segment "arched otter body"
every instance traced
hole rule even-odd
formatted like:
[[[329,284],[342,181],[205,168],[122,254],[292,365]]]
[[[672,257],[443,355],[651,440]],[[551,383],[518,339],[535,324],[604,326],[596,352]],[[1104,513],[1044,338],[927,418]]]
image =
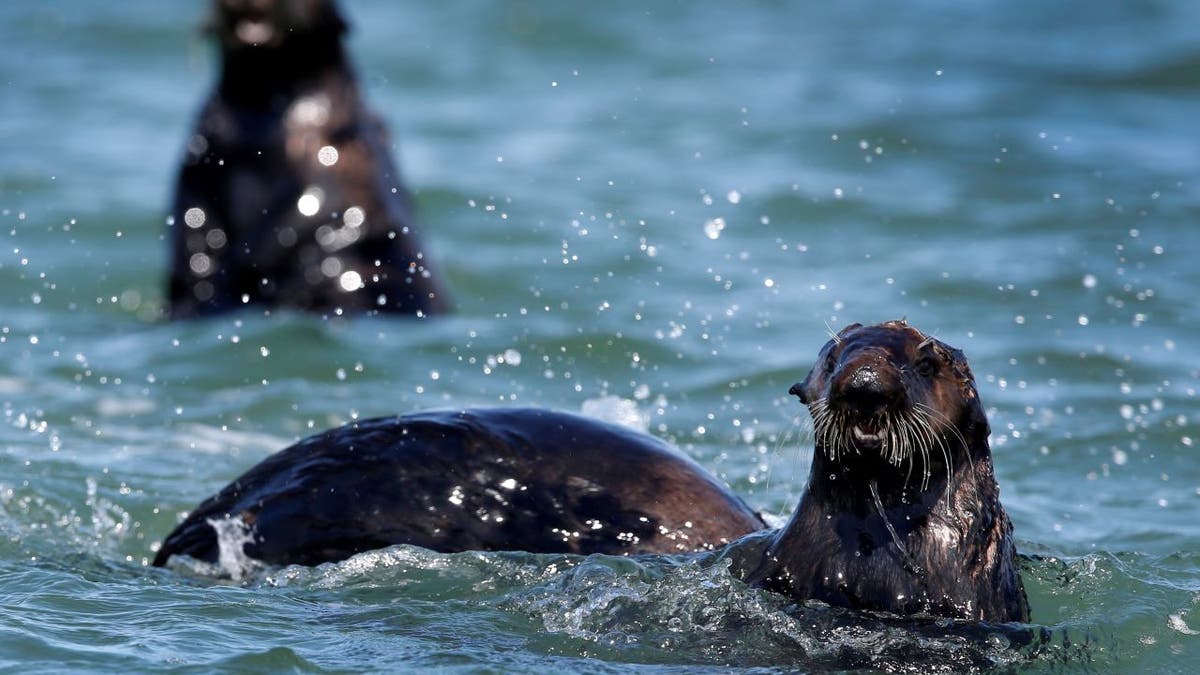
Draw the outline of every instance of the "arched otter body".
[[[807,379],[791,388],[812,413],[816,446],[807,489],[789,523],[776,535],[752,581],[798,599],[817,599],[835,605],[905,614],[921,613],[972,620],[1028,621],[1029,611],[1018,568],[1012,526],[1000,502],[988,442],[989,426],[969,367],[962,352],[924,335],[901,320],[873,326],[850,325],[826,344]]]
[[[567,414],[531,409],[485,409],[453,413],[433,412],[356,423],[309,438],[263,461],[204,503],[167,537],[153,563],[161,566],[175,553],[215,562],[220,554],[213,523],[229,517],[248,528],[251,538],[243,553],[269,563],[320,563],[391,544],[410,543],[441,551],[486,550],[627,554],[707,550],[764,527],[760,518],[705,470],[660,440],[622,428]],[[963,354],[899,321],[866,327],[852,324],[826,345],[807,379],[791,388],[813,412],[816,449],[807,491],[784,529],[734,542],[726,552],[747,581],[799,600],[815,599],[851,608],[997,622],[1029,620],[1009,521],[1000,503],[988,443],[988,423]]]
[[[211,562],[218,560],[219,546],[213,522],[231,518],[245,526],[253,541],[244,545],[245,555],[273,564],[312,564],[340,560],[362,551],[405,542],[440,551],[509,550],[590,554],[676,553],[712,549],[765,526],[760,518],[723,484],[677,450],[652,437],[597,420],[539,409],[481,409],[457,412],[430,412],[358,422],[311,437],[264,460],[200,506],[166,538],[153,563],[161,566],[176,553]]]
[[[347,27],[333,0],[273,1],[214,0],[211,27],[221,50],[221,71],[216,89],[202,108],[179,175],[172,212],[169,314],[177,318],[228,311],[251,303],[328,312],[436,313],[447,309],[448,302],[415,231],[411,200],[390,154],[388,136],[381,122],[366,107],[341,40]]]

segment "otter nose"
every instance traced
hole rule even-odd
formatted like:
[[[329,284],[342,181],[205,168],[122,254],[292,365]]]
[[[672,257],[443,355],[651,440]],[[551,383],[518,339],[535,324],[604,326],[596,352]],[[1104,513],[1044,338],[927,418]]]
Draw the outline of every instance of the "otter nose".
[[[875,415],[884,409],[899,394],[897,384],[876,365],[868,363],[859,366],[846,373],[840,388],[840,398],[844,404],[857,410],[860,414],[868,416]]]

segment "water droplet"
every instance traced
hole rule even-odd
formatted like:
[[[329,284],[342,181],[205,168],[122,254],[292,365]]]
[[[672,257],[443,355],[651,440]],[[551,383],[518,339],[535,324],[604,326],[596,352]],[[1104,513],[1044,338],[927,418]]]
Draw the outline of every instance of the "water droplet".
[[[188,209],[187,209],[184,215],[184,220],[187,226],[191,228],[199,228],[204,224],[206,217],[204,210],[198,207],[193,207]]]
[[[365,212],[361,207],[355,206],[347,208],[343,216],[343,221],[347,227],[356,228],[361,226],[365,220]]]
[[[718,217],[707,221],[704,225],[704,233],[709,239],[714,240],[718,239],[726,226],[725,219]]]
[[[334,146],[326,145],[321,148],[318,152],[318,161],[325,166],[333,166],[338,160],[339,155],[338,151]]]
[[[189,267],[192,272],[200,276],[205,276],[211,272],[211,258],[207,255],[203,253],[194,253],[189,260]]]
[[[303,195],[297,200],[297,208],[302,215],[307,216],[314,216],[320,209],[323,196],[323,191],[316,187],[312,187],[305,191]]]
[[[350,292],[358,290],[364,286],[361,276],[358,272],[351,270],[342,273],[339,279],[339,285],[343,291]]]

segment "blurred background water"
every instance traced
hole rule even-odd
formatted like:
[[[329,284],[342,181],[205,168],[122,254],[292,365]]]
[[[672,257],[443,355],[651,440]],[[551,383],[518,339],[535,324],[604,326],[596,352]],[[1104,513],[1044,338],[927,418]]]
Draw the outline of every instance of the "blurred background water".
[[[166,207],[188,128],[215,75],[213,55],[200,32],[202,2],[48,0],[0,5],[0,579],[0,665],[26,670],[339,671],[422,669],[616,672],[707,667],[953,669],[994,666],[1039,670],[1195,672],[1200,666],[1200,462],[1196,462],[1200,360],[1200,133],[1200,4],[1184,2],[636,3],[347,1],[352,50],[371,104],[389,124],[429,242],[459,305],[456,315],[431,321],[240,315],[176,324],[162,323]],[[815,608],[796,608],[735,582],[725,569],[666,559],[631,561],[503,554],[438,555],[404,546],[319,568],[286,568],[237,585],[147,567],[153,548],[187,509],[268,454],[311,432],[354,419],[426,408],[510,403],[610,413],[634,408],[652,433],[676,442],[766,513],[784,517],[798,500],[812,452],[807,414],[785,390],[806,373],[829,328],[901,317],[968,353],[991,417],[996,469],[1022,552],[1035,621],[1055,637],[1035,650],[928,637]]]

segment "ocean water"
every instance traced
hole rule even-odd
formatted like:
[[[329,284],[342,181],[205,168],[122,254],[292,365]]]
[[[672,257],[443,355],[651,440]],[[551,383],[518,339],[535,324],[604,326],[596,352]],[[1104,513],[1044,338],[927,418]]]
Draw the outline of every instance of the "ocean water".
[[[352,51],[372,105],[388,122],[428,240],[455,298],[457,314],[428,321],[244,314],[171,325],[162,321],[165,215],[185,137],[215,72],[198,2],[46,0],[0,4],[0,669],[32,671],[219,671],[692,672],[722,666],[766,672],[852,668],[910,671],[1194,672],[1200,668],[1200,409],[1200,180],[1200,6],[1188,2],[640,3],[346,1]],[[188,509],[265,456],[313,432],[358,418],[437,407],[522,404],[629,417],[682,447],[765,513],[784,519],[799,497],[813,449],[807,414],[786,389],[806,373],[830,328],[902,317],[968,353],[991,419],[996,470],[1020,546],[1035,625],[1049,637],[1023,647],[1002,634],[965,636],[945,627],[895,624],[820,607],[797,607],[735,581],[725,566],[672,558],[625,559],[466,553],[447,555],[402,546],[317,568],[267,570],[239,582],[147,566],[154,547]]]

